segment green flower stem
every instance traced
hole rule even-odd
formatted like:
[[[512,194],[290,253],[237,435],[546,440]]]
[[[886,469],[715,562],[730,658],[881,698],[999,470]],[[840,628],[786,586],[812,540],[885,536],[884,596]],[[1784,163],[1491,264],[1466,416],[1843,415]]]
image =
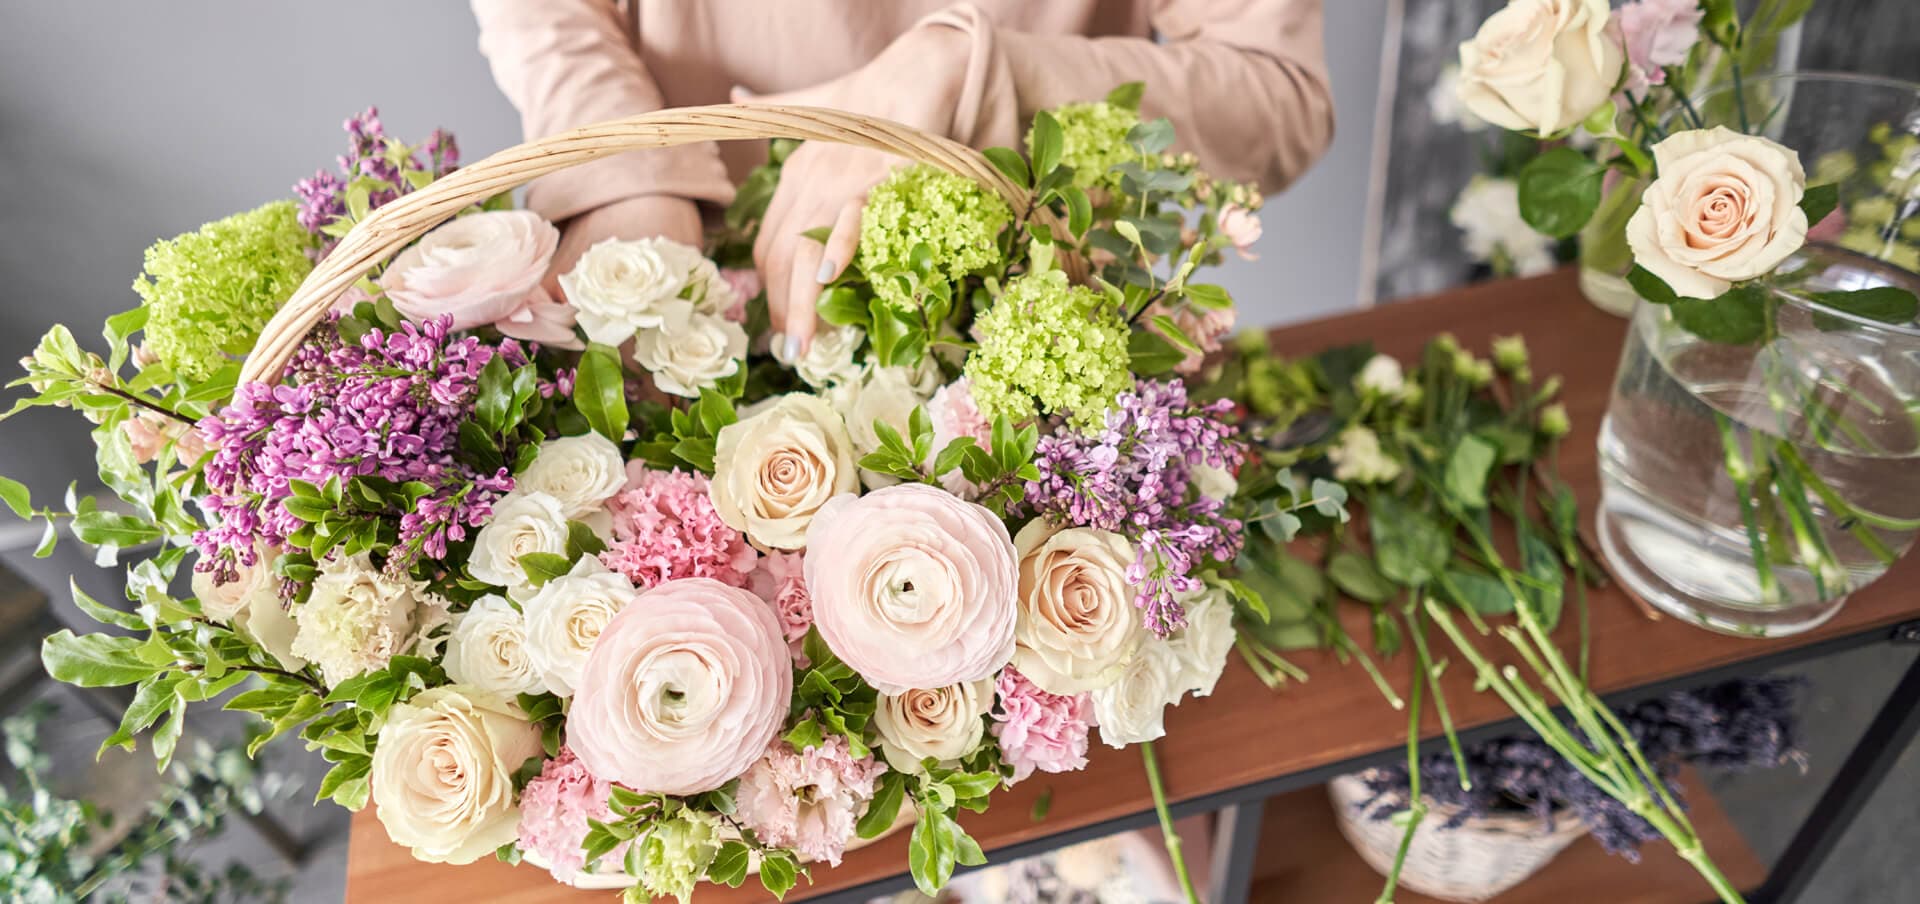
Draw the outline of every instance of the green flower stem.
[[[1356,659],[1367,673],[1377,688],[1395,710],[1406,709],[1406,703],[1392,688],[1370,658],[1336,622],[1337,633],[1336,640],[1340,648]]]
[[[1407,618],[1414,643],[1418,671],[1432,688],[1434,701],[1447,742],[1459,773],[1461,790],[1469,790],[1473,787],[1462,748],[1439,682],[1443,667],[1434,664],[1425,639],[1417,591],[1411,595],[1407,607]]]
[[[1374,904],[1392,904],[1400,873],[1416,832],[1426,813],[1426,805],[1422,795],[1418,759],[1420,728],[1420,708],[1424,676],[1417,671],[1413,676],[1410,691],[1409,722],[1406,745],[1409,780],[1409,800],[1405,830],[1383,888]]]
[[[1284,684],[1284,680],[1263,664],[1253,651],[1254,649],[1242,635],[1235,638],[1235,646],[1248,666],[1268,689],[1277,690]]]
[[[1795,539],[1801,561],[1813,578],[1816,592],[1823,599],[1829,596],[1828,577],[1837,577],[1841,584],[1832,591],[1836,595],[1846,592],[1846,576],[1820,529],[1803,485],[1797,472],[1790,468],[1782,470],[1775,468],[1775,478],[1790,527]]]
[[[1861,508],[1843,499],[1813,471],[1792,443],[1782,440],[1776,446],[1775,457],[1799,473],[1806,485],[1816,493],[1827,506],[1839,514],[1855,519],[1863,524],[1893,531],[1907,531],[1920,530],[1920,519],[1904,519],[1881,515]]]
[[[1182,842],[1175,829],[1168,807],[1163,785],[1152,742],[1148,741],[1139,745],[1141,750],[1156,813],[1158,817],[1165,846],[1188,904],[1200,904],[1200,899],[1195,891],[1182,854]]]
[[[1762,603],[1773,603],[1779,600],[1780,592],[1767,551],[1767,544],[1759,526],[1751,483],[1751,467],[1735,433],[1730,418],[1716,410],[1715,421],[1722,438],[1725,471],[1734,484],[1743,522],[1754,561]]]

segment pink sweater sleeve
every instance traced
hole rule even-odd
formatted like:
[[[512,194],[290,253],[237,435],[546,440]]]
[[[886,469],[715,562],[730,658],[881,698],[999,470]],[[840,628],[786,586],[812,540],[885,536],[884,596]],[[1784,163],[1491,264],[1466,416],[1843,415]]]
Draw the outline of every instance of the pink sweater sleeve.
[[[498,85],[522,115],[523,131],[530,140],[599,121],[662,109],[666,102],[622,27],[612,0],[471,0],[480,28],[480,49],[489,62]],[[557,222],[629,197],[660,194],[724,203],[730,201],[734,190],[715,144],[706,143],[669,149],[633,152],[573,168],[537,180],[527,191],[528,208]]]
[[[1170,118],[1179,136],[1179,147],[1196,153],[1204,166],[1219,177],[1257,181],[1264,192],[1283,190],[1323,154],[1333,134],[1333,105],[1324,66],[1322,0],[1159,0],[1151,20],[1162,39],[1036,35],[994,26],[977,8],[964,4],[947,10],[928,21],[969,33],[974,45],[957,123],[966,128],[955,137],[978,144],[1007,141],[1036,111],[1069,102],[1100,99],[1110,89],[1129,80],[1146,82],[1143,116]]]

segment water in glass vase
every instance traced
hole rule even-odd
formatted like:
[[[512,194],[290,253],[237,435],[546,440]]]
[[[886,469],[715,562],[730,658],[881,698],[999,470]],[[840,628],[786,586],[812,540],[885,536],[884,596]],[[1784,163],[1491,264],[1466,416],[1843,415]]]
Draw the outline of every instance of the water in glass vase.
[[[1837,612],[1847,593],[1875,580],[1910,546],[1920,522],[1920,443],[1914,389],[1920,386],[1920,341],[1849,326],[1787,300],[1778,309],[1778,338],[1761,347],[1708,344],[1670,325],[1656,306],[1644,305],[1634,318],[1599,443],[1603,498],[1598,524],[1604,551],[1617,576],[1630,591],[1663,611],[1721,631],[1761,636],[1792,634],[1818,625]]]

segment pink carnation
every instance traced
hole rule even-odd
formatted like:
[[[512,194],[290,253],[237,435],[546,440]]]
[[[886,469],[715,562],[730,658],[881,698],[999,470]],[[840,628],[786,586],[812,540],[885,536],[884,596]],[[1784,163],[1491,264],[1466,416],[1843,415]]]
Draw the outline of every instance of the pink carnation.
[[[521,794],[518,842],[521,850],[543,860],[558,881],[572,885],[583,872],[585,859],[582,843],[589,829],[588,819],[608,821],[615,817],[608,803],[612,784],[595,776],[579,761],[570,748],[563,748],[558,757],[546,761],[540,773],[527,784]],[[623,845],[604,857],[606,863],[618,863],[625,855]]]
[[[1628,63],[1624,90],[1634,97],[1644,99],[1648,86],[1663,84],[1666,78],[1663,67],[1683,65],[1700,36],[1698,26],[1704,14],[1697,0],[1635,0],[1622,6],[1615,15],[1623,36]]]
[[[779,740],[743,777],[737,793],[738,817],[764,844],[795,849],[806,861],[838,865],[864,806],[873,795],[877,778],[887,770],[871,756],[853,759],[845,739],[836,735],[802,752]]]
[[[925,406],[932,425],[934,438],[932,455],[936,456],[953,440],[964,436],[974,438],[983,449],[991,448],[991,423],[980,410],[971,394],[970,380],[963,376],[937,390]],[[961,498],[971,500],[979,496],[979,488],[965,478],[958,468],[941,477],[944,488]]]
[[[804,553],[775,550],[763,556],[751,576],[749,589],[772,605],[797,664],[804,668],[807,664],[801,650],[803,641],[813,623],[812,602],[804,580]]]
[[[735,587],[746,587],[748,574],[756,567],[757,554],[741,533],[723,522],[711,502],[708,478],[698,473],[631,469],[628,487],[608,501],[614,539],[599,557],[601,562],[642,588],[653,587],[672,579],[706,576]]]
[[[1013,782],[1022,781],[1036,770],[1051,773],[1076,771],[1087,765],[1089,695],[1062,696],[1041,690],[1009,665],[1001,673],[997,682],[998,704],[992,715],[991,731],[999,741],[1003,760],[1014,767]]]

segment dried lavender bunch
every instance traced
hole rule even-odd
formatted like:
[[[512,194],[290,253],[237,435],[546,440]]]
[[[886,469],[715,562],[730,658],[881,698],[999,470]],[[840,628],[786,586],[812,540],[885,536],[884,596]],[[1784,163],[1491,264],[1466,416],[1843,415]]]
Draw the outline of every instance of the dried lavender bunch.
[[[1567,814],[1582,822],[1608,851],[1637,862],[1639,845],[1661,837],[1659,831],[1591,782],[1536,735],[1500,737],[1463,748],[1472,788],[1463,790],[1456,760],[1446,751],[1425,755],[1420,764],[1423,794],[1434,804],[1454,810],[1441,827],[1454,829],[1471,819],[1502,811],[1527,810],[1551,826],[1557,814]],[[1796,693],[1805,681],[1797,677],[1767,677],[1731,681],[1701,689],[1674,692],[1621,711],[1621,719],[1677,799],[1681,790],[1673,779],[1683,762],[1743,771],[1805,760],[1797,742]],[[1385,819],[1404,807],[1410,785],[1405,764],[1371,770],[1361,775],[1372,796],[1361,805],[1373,819]]]

